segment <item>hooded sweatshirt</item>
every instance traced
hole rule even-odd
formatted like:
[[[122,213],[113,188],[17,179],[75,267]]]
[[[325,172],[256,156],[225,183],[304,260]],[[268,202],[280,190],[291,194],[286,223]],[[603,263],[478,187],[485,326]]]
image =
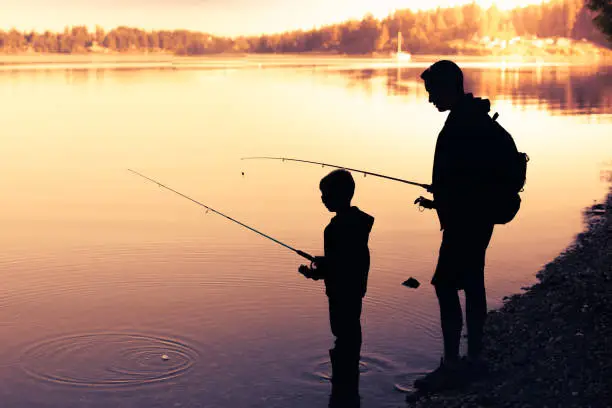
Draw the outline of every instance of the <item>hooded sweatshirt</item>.
[[[345,212],[339,213],[330,221],[324,232],[325,279],[326,293],[328,297],[361,297],[365,296],[370,263],[370,255],[368,245],[369,236],[374,222],[374,218],[357,207],[353,206]]]
[[[494,129],[494,123],[488,114],[490,110],[490,103],[488,99],[474,98],[472,94],[466,94],[458,104],[453,107],[438,137],[435,152],[432,179],[432,190],[442,230],[451,225],[473,225],[477,223],[487,223],[488,216],[486,206],[487,199],[494,193],[497,176],[501,171],[504,143]]]

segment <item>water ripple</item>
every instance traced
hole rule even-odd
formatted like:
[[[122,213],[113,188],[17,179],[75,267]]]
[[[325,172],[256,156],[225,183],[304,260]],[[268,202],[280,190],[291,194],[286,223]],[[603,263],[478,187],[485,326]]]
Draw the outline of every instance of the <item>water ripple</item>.
[[[103,389],[108,389],[139,386],[166,381],[183,375],[189,371],[199,359],[199,354],[196,349],[181,341],[146,335],[126,333],[89,333],[48,339],[29,346],[23,353],[20,360],[20,366],[26,373],[37,380],[62,385]]]

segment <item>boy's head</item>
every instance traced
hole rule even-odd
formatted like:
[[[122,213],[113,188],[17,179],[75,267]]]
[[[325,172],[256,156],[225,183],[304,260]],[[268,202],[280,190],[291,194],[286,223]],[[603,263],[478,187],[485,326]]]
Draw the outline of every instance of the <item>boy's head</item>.
[[[429,94],[429,102],[433,104],[441,112],[451,109],[452,107],[464,93],[463,78],[463,74],[461,70],[454,62],[447,60],[440,60],[432,65],[420,75],[424,81],[426,90]]]
[[[333,171],[323,178],[320,183],[321,197],[324,204],[330,212],[336,212],[350,207],[350,203],[353,196],[354,195],[355,185],[354,179],[349,171],[342,169]]]

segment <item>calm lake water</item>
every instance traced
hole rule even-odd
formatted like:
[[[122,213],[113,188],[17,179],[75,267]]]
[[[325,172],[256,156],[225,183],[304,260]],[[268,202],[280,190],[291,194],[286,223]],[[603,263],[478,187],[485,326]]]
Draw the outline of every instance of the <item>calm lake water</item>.
[[[127,172],[128,167],[139,171],[298,248],[316,254],[322,251],[322,231],[332,215],[321,205],[317,182],[330,171],[317,166],[265,161],[240,161],[242,156],[275,155],[329,162],[428,183],[436,138],[446,116],[430,105],[418,75],[430,61],[398,66],[365,60],[342,60],[330,64],[281,59],[282,68],[263,58],[261,63],[211,70],[210,61],[172,68],[17,70],[0,71],[2,231],[0,235],[0,399],[2,407],[323,407],[327,404],[329,365],[327,353],[332,344],[322,283],[305,280],[296,270],[303,260],[288,250]],[[602,66],[463,64],[467,91],[492,99],[492,110],[531,159],[522,210],[511,224],[496,227],[488,255],[486,276],[490,308],[500,306],[503,297],[535,282],[535,273],[570,244],[582,227],[581,209],[605,196],[612,167],[612,68]],[[355,204],[376,218],[371,238],[372,266],[363,317],[364,338],[361,386],[364,407],[402,407],[403,390],[419,375],[436,366],[442,349],[435,295],[428,282],[435,266],[441,235],[434,212],[421,212],[411,203],[423,192],[415,187],[356,174]],[[399,283],[412,275],[423,283],[417,291],[402,287]]]

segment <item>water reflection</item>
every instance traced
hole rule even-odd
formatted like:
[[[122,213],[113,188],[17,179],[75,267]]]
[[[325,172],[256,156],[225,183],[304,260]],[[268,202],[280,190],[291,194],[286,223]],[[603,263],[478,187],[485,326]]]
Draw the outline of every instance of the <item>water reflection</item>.
[[[436,135],[445,118],[430,105],[418,76],[427,63],[394,69],[369,60],[340,70],[329,66],[295,68],[247,69],[37,70],[0,72],[0,106],[4,114],[0,188],[7,194],[0,213],[3,281],[0,287],[0,405],[10,407],[143,407],[176,406],[298,408],[324,406],[327,400],[328,347],[331,342],[323,289],[297,277],[298,258],[213,214],[205,216],[197,206],[133,179],[124,168],[132,167],[288,243],[313,252],[322,250],[321,228],[329,222],[329,214],[321,209],[318,182],[330,169],[279,163],[256,163],[243,167],[238,158],[250,155],[279,155],[319,160],[426,182],[430,179]],[[487,285],[494,307],[507,295],[532,282],[539,267],[563,250],[582,227],[581,209],[608,191],[599,178],[612,179],[610,123],[584,124],[584,119],[604,122],[610,118],[610,69],[567,67],[486,68],[474,66],[465,69],[470,91],[490,97],[519,144],[532,158],[524,205],[516,223],[497,229],[488,261]],[[355,203],[378,219],[372,240],[373,270],[364,308],[363,407],[400,406],[404,396],[397,392],[439,362],[438,305],[428,284],[413,293],[399,284],[411,275],[424,282],[430,277],[440,242],[437,219],[411,206],[418,192],[391,182],[359,177]]]
[[[490,99],[494,102],[507,101],[524,109],[530,107],[546,111],[553,115],[612,115],[612,66],[577,66],[559,65],[546,67],[538,66],[522,66],[504,67],[503,65],[493,69],[470,67],[465,68],[465,87],[467,91]],[[354,87],[360,85],[368,92],[378,79],[383,81],[388,93],[422,100],[427,98],[420,75],[424,68],[419,66],[378,69],[342,70],[332,71],[348,78],[348,86]],[[610,118],[601,117],[597,120],[609,120]]]
[[[44,80],[55,76],[58,70],[62,70],[67,84],[77,84],[101,80],[109,70],[127,73],[119,78],[128,81],[141,80],[143,72],[151,73],[165,71],[216,71],[225,75],[240,69],[273,70],[277,72],[284,70],[302,71],[309,74],[340,75],[347,79],[346,86],[350,88],[360,88],[370,95],[375,87],[383,85],[389,95],[407,97],[413,100],[422,100],[427,96],[419,75],[431,61],[422,61],[406,64],[395,64],[386,60],[326,58],[317,59],[297,58],[259,58],[227,60],[200,59],[168,61],[164,63],[141,62],[105,64],[44,64],[15,66],[9,65],[0,70],[0,76]],[[612,120],[608,115],[612,114],[612,65],[530,64],[514,64],[494,63],[490,61],[481,63],[460,63],[465,72],[465,87],[467,91],[488,98],[493,102],[507,101],[522,109],[533,108],[555,115],[599,116],[594,120],[601,121]]]

